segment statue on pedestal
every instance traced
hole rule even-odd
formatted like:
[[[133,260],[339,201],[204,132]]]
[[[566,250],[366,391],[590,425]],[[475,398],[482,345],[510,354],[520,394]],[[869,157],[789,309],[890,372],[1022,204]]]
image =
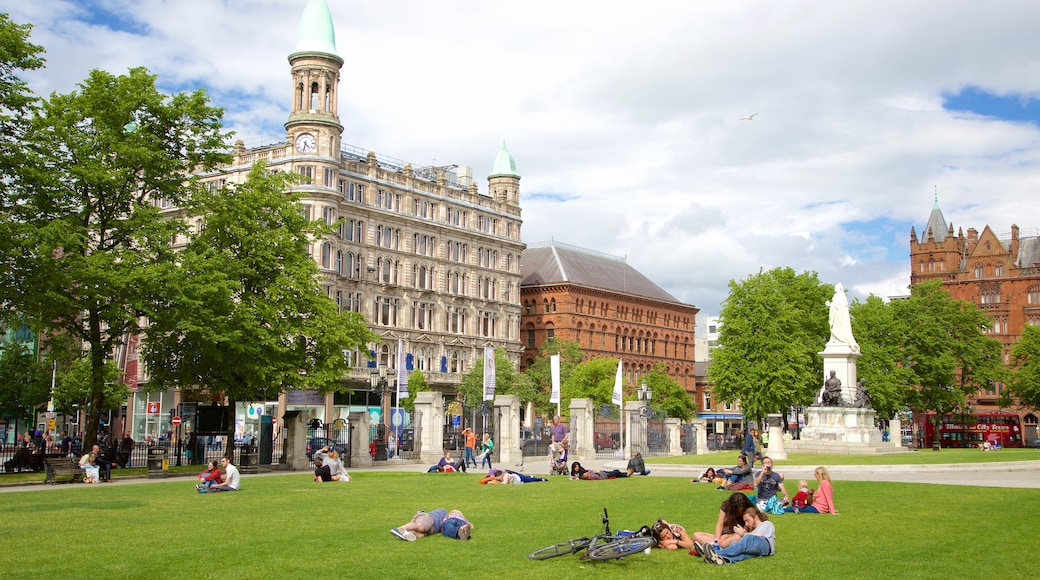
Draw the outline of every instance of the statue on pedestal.
[[[853,406],[857,408],[872,408],[869,394],[865,386],[866,379],[861,378],[857,383],[856,397]]]
[[[836,372],[831,369],[829,378],[826,379],[818,397],[817,402],[812,406],[838,407],[842,405],[841,400],[841,380],[836,377]]]
[[[842,284],[838,283],[835,287],[835,292],[832,300],[827,303],[829,307],[829,323],[831,334],[829,343],[840,343],[848,345],[853,352],[859,352],[860,349],[852,333],[848,302]]]

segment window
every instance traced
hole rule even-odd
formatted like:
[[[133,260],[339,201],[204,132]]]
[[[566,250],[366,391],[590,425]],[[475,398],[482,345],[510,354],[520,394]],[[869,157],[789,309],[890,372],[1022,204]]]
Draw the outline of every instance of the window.
[[[449,240],[446,243],[446,259],[456,262],[463,263],[467,262],[468,256],[468,245],[461,242],[453,242]]]
[[[331,268],[332,254],[332,248],[330,242],[324,242],[321,246],[321,267],[326,270]]]
[[[361,312],[362,296],[360,292],[348,292],[344,297],[343,309],[353,312]]]
[[[998,277],[1002,277],[1005,275],[1004,270],[1004,266],[1002,263],[998,263],[995,267],[995,276]]]
[[[431,330],[434,310],[434,304],[432,303],[417,301],[413,303],[413,328],[420,330]]]
[[[398,299],[387,297],[375,297],[375,306],[376,324],[387,326],[394,326],[398,325],[399,303]]]
[[[360,184],[356,184],[352,182],[348,182],[344,180],[340,180],[339,183],[340,187],[340,191],[343,195],[345,201],[349,202],[360,203],[364,203],[364,186]]]
[[[458,307],[449,307],[446,313],[446,331],[455,334],[465,334],[466,326],[466,312],[464,308]]]
[[[400,243],[400,229],[379,225],[381,226],[377,226],[376,237],[376,245],[384,248],[396,250],[399,249]]]
[[[458,350],[451,350],[449,353],[449,372],[456,373],[464,372],[464,360]]]
[[[485,337],[495,337],[496,330],[497,314],[490,312],[481,312],[479,316],[480,336]]]
[[[478,279],[478,297],[485,300],[494,300],[497,293],[497,280],[492,279],[490,278],[482,277]]]
[[[976,264],[974,268],[974,274],[975,278],[982,278],[983,276],[983,271],[984,273],[983,266],[980,264]]]
[[[340,237],[346,241],[356,242],[360,243],[363,242],[363,221],[351,219],[349,220],[344,220],[339,226]]]
[[[527,348],[535,348],[535,331],[530,329],[526,330],[527,338],[526,342],[527,344]]]
[[[341,272],[342,275],[348,278],[355,279],[360,279],[363,263],[363,259],[360,253],[356,254],[353,252],[348,252],[345,257],[346,259]]]
[[[314,167],[307,165],[297,166],[297,173],[305,178],[305,182],[309,183],[313,182]]]
[[[377,196],[377,205],[382,208],[393,211],[400,211],[400,194],[396,194],[392,192],[384,190],[379,190]]]
[[[335,187],[337,183],[337,171],[334,169],[324,168],[324,185],[328,187]]]
[[[381,257],[377,259],[376,268],[378,281],[384,284],[400,284],[400,262],[389,258]]]
[[[312,207],[308,204],[301,204],[299,207],[301,215],[305,220],[310,221],[313,219],[311,217],[312,213]]]
[[[425,265],[414,264],[413,267],[412,278],[413,276],[413,287],[424,290],[433,290],[433,269]]]
[[[336,219],[336,213],[335,208],[331,207],[322,207],[322,214],[323,220],[326,225],[331,225],[335,223]]]
[[[427,218],[432,217],[433,204],[425,200],[415,199],[413,202],[413,214],[422,218]]]
[[[1033,286],[1027,289],[1027,303],[1031,305],[1040,305],[1040,286]]]

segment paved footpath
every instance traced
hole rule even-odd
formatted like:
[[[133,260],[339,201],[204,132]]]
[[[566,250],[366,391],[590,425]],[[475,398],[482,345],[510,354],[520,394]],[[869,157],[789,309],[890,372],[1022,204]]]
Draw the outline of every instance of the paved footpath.
[[[834,480],[877,481],[1014,488],[1040,488],[1040,461],[920,465],[849,465],[827,466]],[[656,464],[648,462],[647,466],[652,472],[651,478],[659,476],[692,479],[697,477],[709,467],[719,467],[715,465],[686,465]],[[391,461],[366,468],[350,468],[351,473],[396,471],[403,472],[426,472],[428,464],[406,461]],[[814,466],[785,466],[783,461],[777,461],[775,467],[788,481],[813,480]],[[176,481],[189,481],[195,474],[187,473],[167,478],[150,479],[143,476],[122,478],[116,477],[111,483],[99,485],[127,485]],[[49,485],[35,482],[19,484],[0,484],[0,493],[50,490],[66,488],[63,484]],[[625,469],[627,462],[619,460],[583,462],[584,467],[592,469]],[[534,474],[544,473],[545,464],[530,456],[527,467],[504,466],[507,468]],[[279,470],[256,474],[244,474],[242,479],[304,473]]]

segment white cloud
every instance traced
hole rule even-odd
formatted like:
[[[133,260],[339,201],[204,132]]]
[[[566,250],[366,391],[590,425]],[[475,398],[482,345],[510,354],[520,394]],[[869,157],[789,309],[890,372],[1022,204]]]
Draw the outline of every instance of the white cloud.
[[[923,227],[937,186],[943,213],[959,227],[1040,227],[1040,205],[1032,203],[1040,177],[1039,130],[1035,125],[999,122],[942,110],[942,94],[969,85],[1025,94],[1040,94],[1040,37],[1033,29],[1040,18],[1040,4],[1024,0],[991,5],[968,0],[934,4],[893,1],[796,2],[746,1],[705,3],[678,0],[636,4],[607,1],[529,2],[329,0],[344,64],[339,102],[345,142],[418,164],[471,165],[480,185],[504,139],[520,168],[525,241],[554,239],[621,256],[679,298],[714,315],[730,281],[776,266],[817,271],[825,282],[841,282],[857,295],[906,293],[909,226]],[[35,23],[34,41],[47,47],[48,68],[29,78],[37,92],[70,91],[93,67],[120,73],[133,65],[150,68],[168,88],[205,87],[216,104],[227,108],[226,123],[244,139],[281,135],[289,104],[287,55],[294,49],[303,0],[99,0],[91,5],[55,1],[6,3],[15,21]],[[131,23],[124,32],[109,31],[96,15],[103,8]]]

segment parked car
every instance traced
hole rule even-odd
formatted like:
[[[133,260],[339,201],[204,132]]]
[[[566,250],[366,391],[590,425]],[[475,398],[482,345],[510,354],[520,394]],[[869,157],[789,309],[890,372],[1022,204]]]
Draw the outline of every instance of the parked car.
[[[618,442],[613,439],[612,436],[602,432],[595,432],[594,447],[597,452],[603,449],[616,449],[618,446]]]
[[[1027,442],[1026,447],[1033,448],[1040,448],[1040,438],[1037,438]]]
[[[327,446],[331,449],[335,449],[339,455],[345,455],[348,451],[346,443],[338,443],[331,439],[323,437],[313,437],[308,440],[306,451],[307,459],[312,459],[313,453]]]

